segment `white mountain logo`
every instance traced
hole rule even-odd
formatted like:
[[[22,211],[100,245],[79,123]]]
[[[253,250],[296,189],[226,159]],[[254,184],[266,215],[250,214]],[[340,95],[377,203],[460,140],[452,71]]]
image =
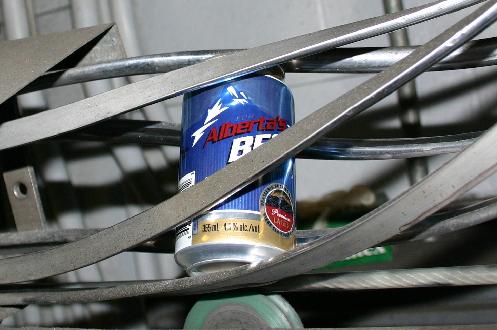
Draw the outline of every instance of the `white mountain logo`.
[[[233,86],[228,86],[227,90],[229,94],[232,98],[228,99],[229,103],[225,106],[222,105],[223,98],[219,98],[215,104],[211,108],[207,110],[207,115],[205,120],[204,125],[194,132],[191,136],[193,138],[193,142],[192,146],[193,148],[196,144],[204,134],[206,129],[218,121],[217,117],[226,110],[232,105],[243,105],[248,104],[248,99],[246,95],[242,92],[237,92]]]

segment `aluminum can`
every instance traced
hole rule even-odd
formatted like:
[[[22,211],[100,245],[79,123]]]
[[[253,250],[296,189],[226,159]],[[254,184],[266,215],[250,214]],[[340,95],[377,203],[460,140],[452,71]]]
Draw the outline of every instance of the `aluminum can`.
[[[226,82],[185,95],[183,101],[181,150],[179,180],[179,191],[187,189],[271,139],[289,127],[294,123],[294,110],[293,95],[272,70],[271,75],[262,73]],[[175,259],[191,276],[198,273],[224,270],[238,265],[254,263],[270,258],[294,247],[295,243],[294,231],[296,227],[295,214],[295,176],[294,159],[289,159],[280,166],[191,222],[176,229]]]

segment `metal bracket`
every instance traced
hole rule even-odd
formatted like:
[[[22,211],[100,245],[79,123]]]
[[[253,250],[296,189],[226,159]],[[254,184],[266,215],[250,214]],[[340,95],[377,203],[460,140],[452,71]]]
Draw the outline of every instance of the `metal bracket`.
[[[46,225],[46,221],[36,179],[34,169],[30,166],[20,168],[2,173],[5,183],[7,192],[17,230],[22,231],[43,229]]]

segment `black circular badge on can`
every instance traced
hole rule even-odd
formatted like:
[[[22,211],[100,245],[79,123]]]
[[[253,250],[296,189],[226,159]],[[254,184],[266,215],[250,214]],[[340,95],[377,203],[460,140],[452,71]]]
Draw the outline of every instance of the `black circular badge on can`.
[[[264,219],[269,226],[277,233],[288,238],[295,228],[295,220],[294,209],[291,195],[287,188],[282,184],[270,184],[262,191],[260,199],[260,209]]]

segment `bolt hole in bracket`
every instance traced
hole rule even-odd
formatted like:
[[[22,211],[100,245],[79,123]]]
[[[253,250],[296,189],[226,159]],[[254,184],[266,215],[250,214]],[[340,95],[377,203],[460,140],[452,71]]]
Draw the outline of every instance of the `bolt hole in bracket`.
[[[30,165],[9,171],[3,173],[5,184],[7,188],[9,201],[17,230],[21,231],[28,230],[39,230],[45,228],[45,217],[34,170]]]
[[[24,199],[28,197],[28,189],[25,183],[21,182],[16,182],[13,187],[12,189],[13,195],[14,193],[15,198],[20,199]]]

